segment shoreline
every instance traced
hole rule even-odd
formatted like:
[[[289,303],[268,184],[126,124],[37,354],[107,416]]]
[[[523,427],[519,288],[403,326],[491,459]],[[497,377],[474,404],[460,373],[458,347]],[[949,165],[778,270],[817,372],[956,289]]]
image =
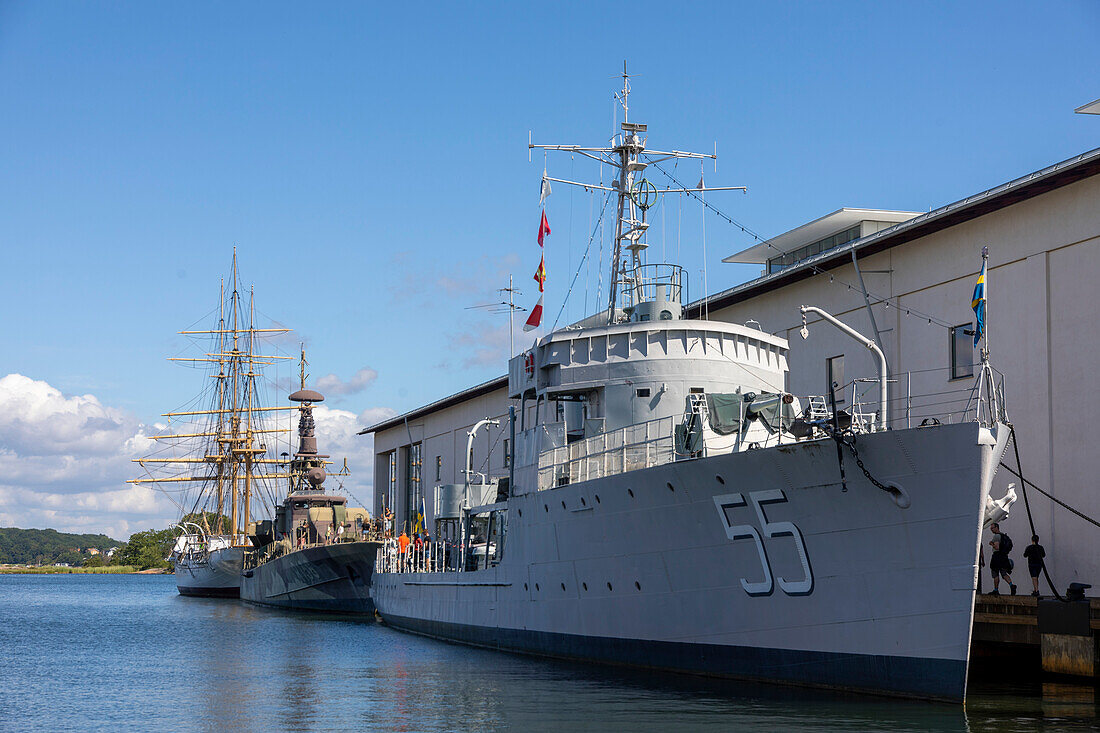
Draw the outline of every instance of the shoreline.
[[[86,575],[103,574],[136,574],[149,575],[170,574],[170,569],[158,568],[140,570],[133,566],[108,566],[91,568],[69,567],[40,566],[4,565],[0,569],[0,575],[51,575],[74,574]]]

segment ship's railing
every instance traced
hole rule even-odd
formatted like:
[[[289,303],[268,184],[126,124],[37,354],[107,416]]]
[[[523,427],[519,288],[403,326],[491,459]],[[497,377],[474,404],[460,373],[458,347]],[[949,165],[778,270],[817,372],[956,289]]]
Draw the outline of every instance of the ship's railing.
[[[247,570],[274,559],[299,550],[360,541],[368,541],[383,542],[383,534],[373,526],[368,526],[359,531],[346,532],[334,537],[311,543],[292,543],[288,544],[278,541],[270,543],[259,548],[244,553],[243,568]]]
[[[936,368],[899,372],[890,380],[889,413],[889,428],[901,429],[932,423],[951,424],[975,421],[989,428],[994,422],[1007,422],[1004,375],[990,366],[982,376],[980,364],[961,366],[972,371],[964,375],[948,377],[946,385],[943,380],[952,372],[949,368]],[[854,424],[873,420],[877,412],[877,380],[856,379],[844,384],[844,391],[851,387],[851,400],[837,407],[852,414]]]
[[[690,297],[687,291],[687,274],[681,266],[667,263],[653,263],[638,266],[624,273],[616,284],[624,296],[623,305],[633,305],[639,302],[656,300],[658,287],[664,286],[666,299],[676,303],[690,302]]]
[[[665,464],[675,460],[675,422],[683,418],[670,416],[624,427],[543,452],[539,454],[538,490],[544,490],[572,483],[590,480]]]
[[[448,541],[430,541],[417,544],[410,542],[402,553],[398,540],[391,538],[383,540],[383,546],[378,550],[375,572],[427,573],[436,572],[454,572],[461,569],[462,559],[462,548],[460,544]]]

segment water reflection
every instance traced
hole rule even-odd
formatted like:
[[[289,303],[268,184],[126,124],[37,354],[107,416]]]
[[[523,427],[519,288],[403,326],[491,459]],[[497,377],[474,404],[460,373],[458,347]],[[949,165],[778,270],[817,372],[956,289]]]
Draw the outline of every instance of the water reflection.
[[[170,578],[102,576],[0,576],[0,643],[5,663],[0,666],[0,720],[18,727],[93,730],[143,729],[286,730],[348,729],[389,731],[538,730],[665,732],[810,730],[819,731],[1002,731],[1090,729],[1097,725],[1095,689],[1076,685],[1027,683],[976,686],[966,707],[813,691],[799,688],[729,682],[550,661],[469,648],[404,634],[363,619],[290,613],[228,601],[180,598]]]

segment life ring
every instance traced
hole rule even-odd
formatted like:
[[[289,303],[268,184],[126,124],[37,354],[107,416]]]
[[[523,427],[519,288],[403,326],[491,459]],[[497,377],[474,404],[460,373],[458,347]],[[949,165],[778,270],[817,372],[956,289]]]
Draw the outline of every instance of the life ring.
[[[535,361],[533,352],[529,351],[525,353],[524,362],[524,371],[528,379],[533,378],[535,369]]]

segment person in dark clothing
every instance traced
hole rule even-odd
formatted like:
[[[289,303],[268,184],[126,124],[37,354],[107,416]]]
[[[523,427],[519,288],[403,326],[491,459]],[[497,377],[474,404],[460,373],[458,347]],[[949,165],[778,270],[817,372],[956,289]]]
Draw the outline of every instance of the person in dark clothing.
[[[1002,533],[997,523],[992,523],[990,528],[993,533],[993,539],[989,542],[993,551],[990,562],[990,566],[994,587],[991,595],[999,595],[999,584],[1002,577],[1009,585],[1011,594],[1016,595],[1017,586],[1012,583],[1011,574],[1013,563],[1009,557],[1009,553],[1012,548],[1012,542],[1006,533]]]
[[[1028,562],[1028,568],[1033,584],[1033,591],[1032,596],[1038,597],[1040,595],[1039,590],[1039,576],[1042,571],[1044,566],[1045,550],[1039,542],[1039,535],[1032,535],[1031,540],[1031,544],[1025,549],[1023,554]]]

